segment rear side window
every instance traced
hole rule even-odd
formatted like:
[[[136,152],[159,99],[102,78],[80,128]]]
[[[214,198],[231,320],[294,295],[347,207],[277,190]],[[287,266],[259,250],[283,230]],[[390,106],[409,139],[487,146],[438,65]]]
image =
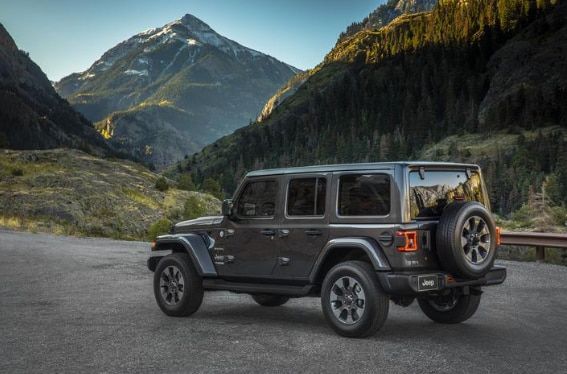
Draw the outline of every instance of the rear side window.
[[[293,179],[289,182],[287,201],[287,216],[323,216],[325,212],[326,184],[326,178],[300,178],[298,179]]]
[[[276,181],[268,180],[264,181],[251,182],[247,184],[243,192],[240,196],[237,203],[237,214],[242,217],[251,218],[266,218],[273,217],[275,212],[277,192],[277,185]]]
[[[390,176],[383,174],[353,174],[341,176],[339,180],[338,213],[341,216],[384,216],[390,213],[391,198],[390,183]]]
[[[467,175],[465,171],[425,171],[422,178],[417,170],[409,172],[410,192],[410,211],[412,219],[436,218],[440,216],[446,206],[453,201],[477,201],[485,205],[486,203],[482,185],[482,180],[479,174],[475,172],[470,173],[470,179]]]

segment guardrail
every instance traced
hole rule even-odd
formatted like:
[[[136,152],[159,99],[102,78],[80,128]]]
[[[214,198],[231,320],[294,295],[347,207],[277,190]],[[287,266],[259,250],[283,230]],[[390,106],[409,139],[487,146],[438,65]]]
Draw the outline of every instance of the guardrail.
[[[501,241],[501,245],[514,245],[521,246],[536,247],[536,261],[541,262],[545,260],[545,247],[567,249],[567,234],[559,233],[522,232],[502,232],[500,236]]]

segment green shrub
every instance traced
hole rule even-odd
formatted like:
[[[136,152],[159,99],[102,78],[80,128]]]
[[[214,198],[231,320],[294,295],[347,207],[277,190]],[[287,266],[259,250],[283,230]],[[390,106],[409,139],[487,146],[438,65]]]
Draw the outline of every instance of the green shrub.
[[[170,229],[171,229],[172,223],[170,220],[164,218],[159,220],[155,222],[149,227],[147,235],[148,240],[154,240],[157,236],[169,233]]]
[[[14,176],[23,176],[24,172],[22,168],[12,168],[11,171],[11,175]]]
[[[169,185],[167,181],[164,177],[161,177],[157,179],[155,183],[155,188],[160,191],[163,192],[167,191],[169,189]]]
[[[184,219],[192,219],[200,217],[207,213],[204,201],[196,196],[190,196],[184,205],[183,216]]]
[[[190,174],[183,174],[179,177],[178,184],[178,188],[182,190],[192,191],[196,191],[196,187],[192,179]]]
[[[567,208],[562,206],[558,206],[550,208],[550,212],[554,223],[559,226],[563,226],[563,227],[567,226]]]
[[[532,211],[527,204],[523,204],[521,208],[515,211],[511,214],[511,218],[514,222],[517,227],[529,227],[532,223],[533,217],[534,219],[534,215]]]
[[[223,195],[220,184],[219,182],[212,178],[206,178],[203,182],[202,187],[202,191],[210,194],[222,200],[223,199]]]

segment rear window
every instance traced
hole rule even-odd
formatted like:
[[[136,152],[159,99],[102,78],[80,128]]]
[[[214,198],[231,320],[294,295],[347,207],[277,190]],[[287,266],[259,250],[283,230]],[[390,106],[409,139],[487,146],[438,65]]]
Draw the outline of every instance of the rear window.
[[[410,211],[412,219],[436,218],[440,216],[446,205],[454,201],[477,201],[485,205],[485,198],[482,186],[482,180],[479,174],[475,172],[470,173],[469,179],[465,171],[425,171],[423,180],[418,170],[409,172],[410,196]]]
[[[289,184],[287,202],[287,214],[290,216],[323,216],[325,212],[326,180],[325,178],[302,178],[298,179],[292,179]]]
[[[384,216],[389,214],[390,210],[390,176],[382,174],[351,174],[341,176],[339,180],[338,213],[341,216]]]

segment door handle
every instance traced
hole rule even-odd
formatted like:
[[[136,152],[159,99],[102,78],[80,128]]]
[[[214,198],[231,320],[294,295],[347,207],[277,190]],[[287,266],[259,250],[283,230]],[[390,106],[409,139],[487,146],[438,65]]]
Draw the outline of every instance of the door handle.
[[[262,231],[261,229],[261,234],[267,236],[275,236],[276,234],[275,230],[273,229],[263,229]]]
[[[288,266],[290,263],[290,258],[286,257],[278,257],[278,264],[281,266]]]
[[[311,236],[321,236],[322,234],[321,230],[317,229],[307,229],[304,231],[306,235]]]
[[[278,232],[278,236],[281,238],[289,236],[290,230],[288,229],[279,229]]]

